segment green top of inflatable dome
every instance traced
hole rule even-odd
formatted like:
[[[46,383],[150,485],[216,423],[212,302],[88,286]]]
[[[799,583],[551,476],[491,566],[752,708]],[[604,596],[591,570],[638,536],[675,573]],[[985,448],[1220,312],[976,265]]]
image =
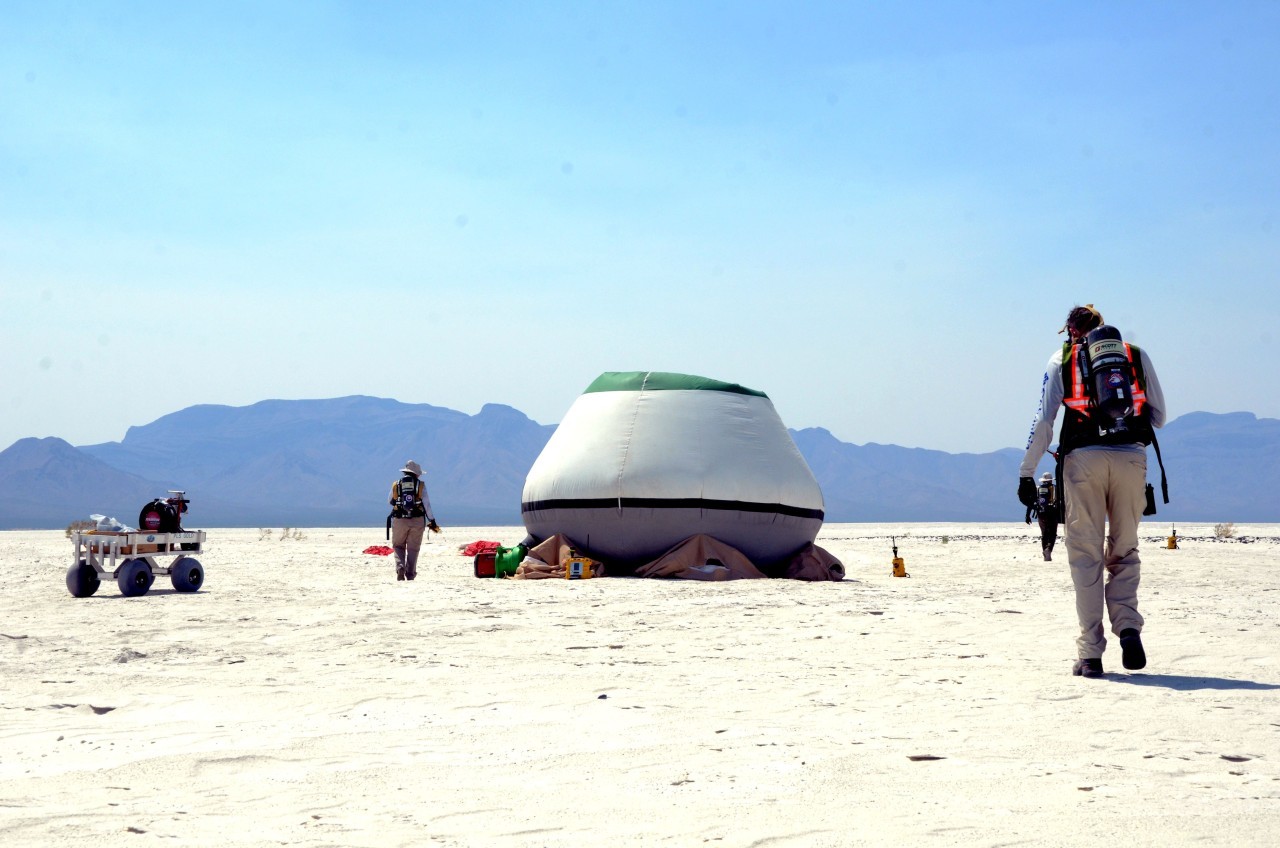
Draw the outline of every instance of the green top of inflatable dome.
[[[694,375],[665,372],[605,372],[595,379],[583,393],[622,391],[642,391],[687,390],[718,391],[767,398],[764,392],[748,388],[743,386]]]

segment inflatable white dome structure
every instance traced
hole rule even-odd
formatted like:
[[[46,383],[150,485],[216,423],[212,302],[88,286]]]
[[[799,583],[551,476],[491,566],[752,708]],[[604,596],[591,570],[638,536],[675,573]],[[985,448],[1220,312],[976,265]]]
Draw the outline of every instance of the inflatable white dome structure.
[[[522,516],[527,531],[539,541],[561,533],[604,561],[633,565],[651,560],[691,536],[704,533],[738,549],[760,567],[778,563],[813,542],[823,522],[824,505],[820,487],[766,394],[735,384],[689,375],[661,372],[606,372],[596,379],[573,404],[528,473],[522,496]]]

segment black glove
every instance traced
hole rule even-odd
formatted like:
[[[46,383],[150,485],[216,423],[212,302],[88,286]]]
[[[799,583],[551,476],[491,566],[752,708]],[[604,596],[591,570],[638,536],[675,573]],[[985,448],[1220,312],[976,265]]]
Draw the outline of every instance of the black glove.
[[[427,529],[432,532],[439,533],[440,529],[437,523],[433,519],[427,523]]]
[[[1029,508],[1034,507],[1037,502],[1037,487],[1032,477],[1020,477],[1018,488],[1018,500],[1025,506]]]

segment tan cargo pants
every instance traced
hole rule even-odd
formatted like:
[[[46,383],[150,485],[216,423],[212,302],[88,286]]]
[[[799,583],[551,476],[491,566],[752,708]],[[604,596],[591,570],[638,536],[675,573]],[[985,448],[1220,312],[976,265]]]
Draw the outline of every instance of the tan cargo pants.
[[[426,528],[426,517],[415,518],[392,518],[392,543],[396,564],[397,575],[412,581],[416,576],[416,565],[419,551]]]
[[[1146,451],[1098,448],[1072,450],[1066,457],[1063,472],[1066,495],[1066,544],[1075,593],[1080,632],[1076,641],[1079,658],[1101,658],[1106,646],[1103,622],[1104,605],[1114,634],[1131,627],[1141,632],[1144,620],[1138,611],[1137,592],[1140,580],[1140,560],[1138,550],[1138,529],[1145,503]]]

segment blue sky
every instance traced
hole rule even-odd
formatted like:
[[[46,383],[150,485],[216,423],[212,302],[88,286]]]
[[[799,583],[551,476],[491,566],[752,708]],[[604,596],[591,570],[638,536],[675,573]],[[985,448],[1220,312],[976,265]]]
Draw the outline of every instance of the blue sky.
[[[1068,308],[1087,301],[1153,356],[1173,416],[1197,410],[1280,416],[1280,144],[1280,3],[274,2],[195,4],[6,2],[0,47],[0,449],[25,436],[59,436],[78,445],[118,439],[132,426],[190,405],[367,394],[476,412],[486,402],[505,403],[552,424],[602,370],[664,370],[701,374],[767,391],[789,427],[825,426],[842,440],[979,452],[1024,445],[1043,370]]]

